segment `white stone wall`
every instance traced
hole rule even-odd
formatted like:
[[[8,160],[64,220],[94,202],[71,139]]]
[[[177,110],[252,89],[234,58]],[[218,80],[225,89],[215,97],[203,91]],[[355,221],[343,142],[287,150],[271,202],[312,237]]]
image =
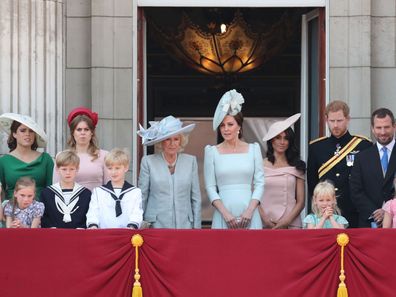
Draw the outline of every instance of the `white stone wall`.
[[[49,135],[48,151],[53,155],[64,147],[67,136],[66,116],[73,107],[84,105],[99,113],[98,136],[101,146],[107,150],[116,146],[132,148],[132,96],[133,92],[132,61],[133,54],[132,41],[133,31],[132,0],[14,0],[0,2],[0,112],[16,112],[29,114],[41,124]],[[329,5],[329,72],[330,100],[339,98],[348,102],[351,108],[351,132],[370,135],[370,115],[373,109],[384,106],[396,111],[396,5],[394,0],[330,0]],[[3,140],[0,154],[7,151]]]
[[[63,122],[61,118],[63,107],[63,81],[64,65],[63,60],[64,50],[63,35],[64,29],[63,20],[64,6],[62,0],[13,0],[11,1],[0,1],[0,113],[12,112],[30,115],[42,126],[47,133],[49,139],[47,147],[47,151],[52,155],[61,148],[62,140]],[[5,142],[7,136],[1,132],[0,155],[9,152]]]
[[[396,1],[392,0],[372,0],[372,57],[372,106],[374,109],[380,107],[389,107],[396,115],[396,29]]]
[[[65,115],[74,107],[83,105],[91,108],[100,115],[97,129],[97,134],[101,148],[109,150],[115,147],[126,147],[131,151],[132,143],[132,14],[132,0],[66,0],[66,48]]]
[[[330,76],[330,99],[342,99],[350,104],[352,121],[349,129],[354,133],[370,136],[370,117],[373,110],[380,107],[388,107],[396,114],[396,67],[395,46],[396,40],[395,23],[396,9],[394,0],[331,0],[329,10],[330,18],[329,22]]]

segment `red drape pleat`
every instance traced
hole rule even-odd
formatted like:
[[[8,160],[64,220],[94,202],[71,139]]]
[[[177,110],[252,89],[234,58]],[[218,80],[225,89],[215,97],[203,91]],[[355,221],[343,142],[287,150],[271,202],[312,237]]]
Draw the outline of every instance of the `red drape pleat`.
[[[14,230],[0,229],[0,296],[9,297],[34,296],[97,297],[131,297],[135,257],[131,242],[132,235],[140,232],[145,242],[140,250],[139,265],[144,297],[198,297],[269,296],[273,297],[296,296],[335,297],[339,281],[340,259],[340,248],[336,243],[336,237],[340,230],[279,230],[275,231],[223,230],[142,230],[138,232],[124,229],[108,230]],[[394,296],[396,288],[394,264],[396,260],[396,230],[351,229],[344,231],[349,235],[350,241],[345,250],[346,283],[350,297]]]

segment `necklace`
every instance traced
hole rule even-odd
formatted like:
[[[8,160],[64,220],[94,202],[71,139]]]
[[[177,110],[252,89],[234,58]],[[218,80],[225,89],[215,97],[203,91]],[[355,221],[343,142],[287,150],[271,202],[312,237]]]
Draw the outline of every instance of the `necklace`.
[[[176,158],[174,162],[170,163],[166,160],[164,153],[162,153],[163,158],[167,164],[167,166],[171,174],[173,174],[174,173],[177,160],[177,156],[176,154]]]
[[[229,144],[225,142],[224,141],[224,145],[225,149],[230,151],[234,153],[237,152],[238,146],[238,142],[237,142],[234,144]]]

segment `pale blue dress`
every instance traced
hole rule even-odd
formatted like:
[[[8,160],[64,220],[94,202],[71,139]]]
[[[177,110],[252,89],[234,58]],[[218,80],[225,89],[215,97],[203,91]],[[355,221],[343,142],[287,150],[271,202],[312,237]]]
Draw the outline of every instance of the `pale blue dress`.
[[[306,216],[303,221],[304,225],[304,228],[307,228],[307,225],[310,224],[315,225],[315,226],[319,223],[320,219],[316,214],[310,214]],[[346,228],[348,227],[348,222],[344,217],[340,215],[334,214],[334,220],[338,223],[342,225]],[[333,228],[329,219],[325,219],[323,227],[324,229]]]
[[[211,202],[220,198],[224,205],[235,217],[239,217],[247,208],[252,198],[260,201],[264,191],[264,175],[260,148],[258,143],[249,144],[249,149],[247,153],[225,154],[220,154],[215,146],[206,146],[205,150],[204,169],[205,185],[208,196]],[[220,213],[216,209],[213,216],[212,229],[228,229],[227,224]],[[253,215],[249,229],[262,229],[262,223],[257,207]]]

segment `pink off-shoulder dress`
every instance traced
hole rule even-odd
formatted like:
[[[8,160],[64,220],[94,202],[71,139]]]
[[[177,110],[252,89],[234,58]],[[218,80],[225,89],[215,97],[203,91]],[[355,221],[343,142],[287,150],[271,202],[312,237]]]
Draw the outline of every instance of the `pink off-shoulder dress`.
[[[290,166],[278,168],[272,168],[264,166],[265,182],[265,190],[262,198],[260,208],[261,206],[267,217],[276,222],[284,216],[288,215],[296,204],[296,185],[297,179],[305,179],[305,175],[294,167]],[[302,228],[302,222],[301,217],[299,214],[289,226],[289,228]]]

